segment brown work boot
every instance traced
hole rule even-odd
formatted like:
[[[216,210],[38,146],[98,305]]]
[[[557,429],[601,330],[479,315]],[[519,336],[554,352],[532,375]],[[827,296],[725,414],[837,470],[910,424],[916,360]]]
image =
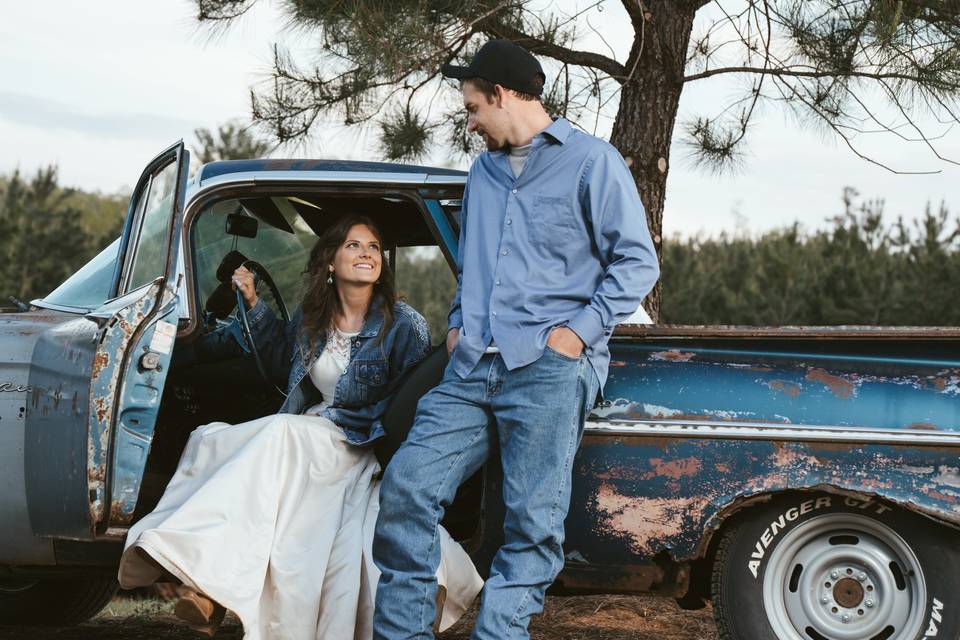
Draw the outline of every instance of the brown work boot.
[[[213,637],[216,633],[225,616],[226,609],[208,597],[189,588],[181,588],[181,593],[174,609],[174,614],[179,618],[187,622],[194,631],[205,637]]]

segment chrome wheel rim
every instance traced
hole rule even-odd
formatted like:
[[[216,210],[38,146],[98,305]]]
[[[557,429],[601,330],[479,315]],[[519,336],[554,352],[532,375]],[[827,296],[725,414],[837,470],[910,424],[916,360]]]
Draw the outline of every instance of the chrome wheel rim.
[[[763,580],[763,600],[769,623],[780,640],[905,640],[915,638],[922,627],[927,597],[925,580],[918,560],[909,545],[891,528],[875,520],[854,513],[820,515],[803,523],[788,533],[770,552]]]

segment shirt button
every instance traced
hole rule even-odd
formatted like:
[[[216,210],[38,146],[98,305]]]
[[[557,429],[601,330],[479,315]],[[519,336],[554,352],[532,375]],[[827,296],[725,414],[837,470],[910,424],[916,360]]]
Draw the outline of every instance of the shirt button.
[[[496,285],[499,286],[501,285],[501,281],[499,280],[500,279],[496,280]]]
[[[507,225],[511,225],[512,223],[512,219],[507,219],[506,223]]]
[[[493,316],[497,316],[497,312],[495,311],[493,311],[492,314]]]
[[[512,193],[515,194],[519,191],[518,190],[514,188],[513,190],[512,188]]]

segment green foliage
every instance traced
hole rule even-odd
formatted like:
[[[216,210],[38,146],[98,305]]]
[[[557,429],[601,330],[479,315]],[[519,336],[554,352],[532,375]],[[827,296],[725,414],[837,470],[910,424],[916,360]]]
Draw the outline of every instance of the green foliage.
[[[447,317],[456,288],[456,280],[448,264],[439,250],[411,249],[399,249],[397,261],[397,290],[402,299],[420,312],[427,320],[431,331],[432,340],[435,345],[445,340],[447,328]]]
[[[911,225],[901,219],[885,224],[882,202],[859,200],[855,191],[847,188],[843,195],[844,209],[824,231],[804,232],[797,224],[756,236],[722,234],[718,237],[664,242],[662,322],[668,324],[774,326],[822,325],[960,326],[960,307],[953,303],[960,280],[960,219],[951,217],[946,207],[929,208]],[[427,318],[436,344],[445,336],[447,311],[457,285],[440,251],[401,250],[397,264],[398,292]]]
[[[193,152],[201,164],[215,161],[260,158],[267,154],[270,150],[270,144],[256,137],[249,129],[236,122],[229,122],[219,126],[215,132],[205,128],[198,128],[193,132],[200,146],[194,147]]]
[[[421,115],[411,111],[409,105],[396,113],[394,118],[386,120],[380,123],[381,131],[380,141],[382,154],[389,160],[418,159],[426,155],[430,127]]]
[[[58,183],[57,170],[54,165],[39,170],[29,181],[17,171],[8,177],[0,178],[0,305],[8,305],[7,295],[26,301],[46,295],[120,233],[127,198],[120,195],[105,195],[61,187]]]
[[[960,326],[960,308],[952,303],[960,276],[960,220],[951,219],[945,205],[936,210],[930,208],[911,226],[900,219],[892,224],[884,224],[882,202],[855,203],[855,192],[847,190],[844,195],[845,210],[827,230],[805,233],[796,225],[754,237],[728,236],[664,243],[662,322],[670,324],[805,325],[841,325],[845,324],[919,326]]]
[[[960,93],[960,15],[954,2],[930,0],[725,0],[667,3],[601,0],[573,12],[530,0],[281,0],[278,4],[296,31],[316,35],[315,59],[297,61],[280,46],[275,47],[273,84],[252,94],[253,120],[269,127],[280,142],[307,136],[318,121],[339,118],[347,125],[377,124],[381,148],[390,159],[414,159],[424,154],[437,132],[454,153],[470,152],[454,91],[457,83],[441,81],[438,67],[453,59],[468,59],[487,38],[506,38],[522,44],[544,60],[548,81],[543,104],[588,129],[602,118],[637,120],[639,112],[653,108],[661,82],[692,82],[724,73],[748,80],[712,114],[696,114],[680,128],[699,165],[714,172],[737,165],[757,105],[786,105],[805,125],[824,128],[844,140],[858,154],[856,133],[871,130],[893,134],[920,121],[912,107],[936,112],[945,126],[957,122],[955,105]],[[622,4],[633,27],[633,40],[616,52],[589,18],[614,4]],[[199,20],[222,27],[243,14],[259,0],[194,0]],[[677,104],[658,112],[656,129],[671,137]],[[409,115],[413,98],[430,102],[429,118]],[[650,95],[638,94],[624,105],[629,81],[643,82]],[[592,30],[604,44],[591,51],[583,47],[582,36]],[[662,81],[639,81],[635,73],[648,66]],[[933,145],[938,127],[926,131],[912,131]],[[880,117],[884,105],[900,118]],[[673,24],[685,24],[686,33],[675,32]]]

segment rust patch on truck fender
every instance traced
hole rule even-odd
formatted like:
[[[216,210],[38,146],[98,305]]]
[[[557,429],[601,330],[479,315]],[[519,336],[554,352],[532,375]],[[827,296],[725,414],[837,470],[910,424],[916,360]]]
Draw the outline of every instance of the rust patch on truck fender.
[[[98,350],[94,358],[92,372],[91,376],[93,380],[98,379],[100,375],[107,366],[109,366],[110,359],[109,355],[106,351]]]
[[[102,424],[110,413],[112,403],[110,399],[111,398],[101,397],[94,400],[95,413],[97,418],[97,422]]]
[[[953,504],[960,502],[960,497],[948,494],[932,489],[925,489],[923,492],[928,496],[934,499],[939,500]]]
[[[926,422],[916,422],[906,425],[906,429],[917,430],[939,430],[939,427],[937,425]]]
[[[855,389],[855,385],[851,382],[839,376],[828,373],[825,369],[819,368],[813,368],[807,374],[805,379],[814,382],[818,382],[828,387],[833,394],[839,398],[846,399],[853,396]]]
[[[664,351],[654,352],[650,354],[649,358],[653,360],[679,362],[687,362],[693,359],[696,354],[693,352],[683,352],[679,350],[668,350]]]
[[[766,383],[768,387],[772,390],[781,392],[792,398],[799,396],[801,389],[800,385],[787,381],[776,379],[778,380],[772,380]]]
[[[662,498],[621,495],[611,483],[600,484],[596,497],[596,504],[600,517],[613,529],[625,535],[632,551],[639,554],[655,554],[659,549],[653,546],[664,539],[681,535],[683,531],[683,522],[682,513],[701,512],[707,501],[703,498]]]
[[[132,513],[126,513],[121,500],[114,500],[111,503],[109,518],[110,526],[129,526],[132,522]]]
[[[650,464],[654,467],[653,477],[663,477],[678,480],[684,477],[691,477],[697,475],[701,469],[701,464],[700,460],[694,457],[682,458],[684,459],[667,460],[660,458],[654,458],[650,459]]]

